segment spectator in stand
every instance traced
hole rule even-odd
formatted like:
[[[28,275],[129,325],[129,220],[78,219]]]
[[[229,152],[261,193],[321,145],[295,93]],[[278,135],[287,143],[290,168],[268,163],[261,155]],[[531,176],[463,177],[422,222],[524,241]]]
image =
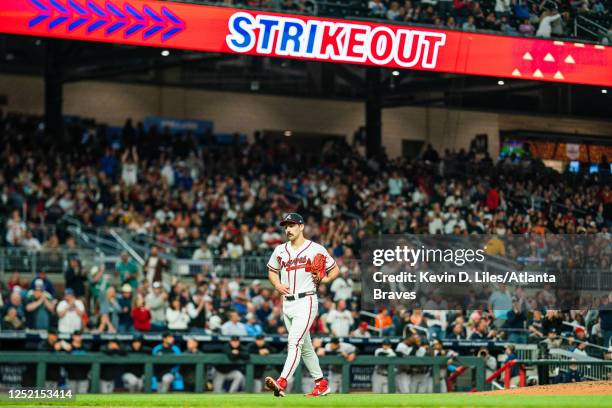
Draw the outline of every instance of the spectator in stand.
[[[465,31],[475,32],[476,31],[475,20],[473,16],[471,15],[467,17],[467,21],[462,25],[462,29]]]
[[[9,245],[14,246],[20,246],[26,237],[26,233],[27,229],[26,224],[22,220],[18,210],[13,210],[11,214],[11,218],[6,222],[6,241]]]
[[[44,268],[37,275],[30,284],[30,289],[34,289],[37,283],[42,282],[44,290],[52,297],[55,297],[56,293],[55,288],[52,283],[47,276],[47,272]]]
[[[494,323],[497,328],[501,328],[507,319],[509,310],[512,310],[512,297],[509,292],[507,285],[503,283],[500,283],[495,291],[491,295],[488,301],[488,312],[496,318]]]
[[[100,322],[98,330],[102,332],[107,331],[111,333],[117,332],[119,325],[119,314],[122,310],[116,298],[116,289],[111,285],[106,291],[104,295],[100,300]]]
[[[370,16],[375,17],[384,17],[386,12],[386,7],[382,0],[370,0],[368,4],[368,7],[370,12]]]
[[[121,158],[121,180],[126,186],[130,187],[136,185],[138,181],[138,153],[135,145],[131,150],[126,149]]]
[[[528,323],[529,339],[531,340],[538,341],[544,337],[544,330],[543,325],[542,314],[540,310],[534,310],[532,317]]]
[[[511,1],[509,0],[496,0],[494,10],[496,15],[501,18],[502,17],[509,17],[510,15],[511,5]]]
[[[557,21],[561,20],[561,16],[557,10],[551,11],[546,9],[542,14],[540,18],[540,23],[536,35],[538,37],[547,38],[551,38],[552,30],[552,24]]]
[[[228,313],[228,317],[229,317],[228,321],[223,324],[221,328],[221,334],[228,336],[246,336],[247,332],[246,328],[244,324],[240,322],[240,315],[235,311],[233,310]]]
[[[166,261],[159,256],[159,251],[157,246],[153,246],[151,249],[150,254],[146,261],[144,265],[144,270],[146,273],[146,278],[150,285],[154,282],[163,282],[163,276],[167,269],[167,265]]]
[[[57,305],[58,323],[58,329],[60,333],[72,334],[73,333],[82,330],[83,324],[83,317],[86,313],[85,307],[82,301],[76,298],[74,291],[70,288],[66,288],[64,292],[64,299]]]
[[[132,311],[133,298],[132,293],[132,287],[129,283],[124,283],[121,288],[121,297],[117,300],[120,307],[118,327],[118,331],[123,333],[132,331],[133,328]]]
[[[213,256],[213,255],[207,244],[204,242],[202,242],[199,248],[194,251],[192,258],[194,260],[212,260]]]
[[[346,302],[347,301],[343,300],[338,301],[336,309],[332,310],[327,314],[326,323],[328,324],[330,331],[333,336],[344,337],[348,336],[351,328],[354,323],[354,320],[351,312],[346,309]]]
[[[73,290],[75,296],[80,299],[84,299],[85,295],[85,286],[87,279],[87,273],[82,267],[81,263],[79,259],[75,257],[71,257],[69,261],[69,265],[65,273],[65,287],[70,288]]]
[[[223,392],[223,386],[226,380],[230,380],[231,382],[228,392],[232,393],[236,392],[243,387],[245,378],[241,371],[245,361],[249,360],[250,356],[248,352],[241,346],[240,337],[233,335],[225,348],[225,353],[229,360],[235,364],[229,365],[218,365],[215,367],[214,384],[214,392]]]
[[[26,328],[26,311],[23,303],[22,292],[19,286],[14,286],[10,291],[8,301],[3,308],[3,323],[2,328],[5,330],[17,330]]]
[[[166,313],[168,297],[168,294],[163,290],[161,282],[155,282],[151,285],[153,290],[145,296],[145,303],[151,313],[151,331],[163,331],[166,327]]]
[[[330,291],[334,294],[334,301],[339,302],[340,300],[349,301],[353,295],[354,283],[350,276],[350,270],[345,265],[340,266],[341,275],[333,281],[330,287]]]
[[[526,343],[527,337],[524,332],[526,319],[525,306],[524,299],[512,298],[512,310],[509,311],[507,315],[507,319],[502,329],[507,332],[507,340],[511,343],[520,343],[518,344]]]
[[[522,21],[527,19],[528,20],[530,16],[528,3],[527,0],[513,0],[513,8],[515,17],[519,20]]]
[[[604,347],[612,347],[612,303],[611,299],[612,295],[611,293],[606,299],[605,303],[603,303],[599,311],[600,321],[600,327],[602,334]]]
[[[246,322],[245,326],[247,333],[247,335],[253,337],[257,336],[263,333],[263,329],[261,325],[258,323],[257,318],[255,314],[251,312],[249,312],[246,316],[247,324]]]
[[[19,272],[13,272],[10,276],[6,283],[6,286],[8,290],[12,292],[15,288],[16,287],[17,287],[19,291],[23,290],[27,287],[27,283],[21,279],[21,276]]]
[[[139,284],[140,273],[138,264],[134,260],[130,258],[127,251],[123,251],[120,257],[121,257],[120,261],[116,263],[115,267],[115,271],[119,276],[119,280],[121,284],[129,284],[134,290],[138,288]]]
[[[48,330],[51,326],[51,319],[55,309],[57,301],[53,298],[51,294],[45,290],[45,285],[42,279],[36,279],[33,283],[35,287],[27,292],[26,299],[26,304],[25,309],[28,314],[28,328],[36,330]]]
[[[396,1],[392,1],[390,4],[389,8],[386,13],[386,18],[389,20],[398,20],[401,14],[400,9],[399,3]]]
[[[457,323],[452,326],[452,331],[446,335],[446,340],[462,340],[466,339],[464,327],[461,324]]]
[[[467,19],[469,11],[468,6],[468,0],[453,0],[453,9],[452,13],[460,24],[465,23]],[[432,160],[435,157],[427,157],[426,154],[430,154],[433,150],[430,145],[429,145],[423,157],[426,160],[428,160],[434,163],[438,161],[438,159]]]
[[[34,252],[39,251],[43,248],[40,242],[37,238],[33,236],[32,232],[28,229],[25,234],[25,237],[22,242],[22,246],[28,250]]]
[[[110,286],[110,280],[109,276],[105,272],[105,268],[103,264],[99,266],[93,266],[90,270],[88,278],[89,295],[89,299],[88,303],[90,304],[98,302],[102,303],[104,297],[107,290]]]
[[[526,36],[533,36],[535,33],[535,29],[528,19],[524,19],[522,23],[519,26],[519,33]]]
[[[17,308],[12,306],[7,307],[0,328],[3,330],[20,330],[25,329],[25,319],[21,316],[19,316]]]
[[[391,317],[387,308],[385,307],[381,307],[380,311],[377,315],[375,319],[375,327],[380,331],[382,336],[390,335],[393,330],[393,321]]]
[[[169,330],[178,331],[184,331],[188,329],[190,318],[186,307],[181,305],[181,300],[176,296],[171,302],[171,306],[166,309],[166,318],[167,326]]]
[[[151,331],[151,314],[145,302],[144,298],[141,293],[136,294],[136,299],[134,307],[131,311],[131,317],[133,322],[133,326],[136,331],[141,332],[147,332]]]
[[[371,335],[368,329],[368,323],[364,321],[360,322],[356,330],[354,330],[350,335],[354,337],[367,338],[371,337]]]

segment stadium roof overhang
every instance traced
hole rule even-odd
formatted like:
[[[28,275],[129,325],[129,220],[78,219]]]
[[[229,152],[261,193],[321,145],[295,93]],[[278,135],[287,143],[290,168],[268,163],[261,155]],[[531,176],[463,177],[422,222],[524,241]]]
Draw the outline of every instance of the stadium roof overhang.
[[[366,93],[366,67],[382,67],[381,93],[383,106],[414,105],[454,106],[610,117],[610,104],[592,97],[601,87],[612,86],[612,48],[599,45],[439,30],[429,28],[332,19],[170,2],[127,0],[5,0],[0,5],[0,32],[21,36],[4,36],[2,45],[9,63],[2,64],[2,71],[40,73],[45,54],[40,45],[40,37],[62,38],[74,41],[55,41],[55,50],[63,61],[63,80],[108,79],[236,91],[251,91],[300,96],[336,98],[363,98]],[[160,48],[173,50],[166,58],[160,55]],[[596,85],[597,89],[569,84]]]

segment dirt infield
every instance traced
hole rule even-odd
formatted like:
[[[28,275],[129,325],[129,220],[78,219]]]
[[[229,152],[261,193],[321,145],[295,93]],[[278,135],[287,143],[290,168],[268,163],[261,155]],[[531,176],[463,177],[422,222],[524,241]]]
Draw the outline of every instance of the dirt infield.
[[[519,395],[556,395],[571,396],[594,395],[600,396],[603,395],[612,395],[612,381],[596,381],[592,382],[588,382],[548,385],[544,385],[504,390],[494,391],[482,393],[484,395],[498,395],[502,394]]]

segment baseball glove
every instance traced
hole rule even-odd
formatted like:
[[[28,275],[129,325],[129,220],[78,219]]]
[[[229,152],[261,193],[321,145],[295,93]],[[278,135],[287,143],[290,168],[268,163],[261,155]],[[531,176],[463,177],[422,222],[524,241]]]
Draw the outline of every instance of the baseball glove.
[[[325,276],[326,274],[325,270],[326,258],[325,254],[318,253],[320,254],[316,254],[312,262],[310,270],[313,276],[313,279],[317,285]]]

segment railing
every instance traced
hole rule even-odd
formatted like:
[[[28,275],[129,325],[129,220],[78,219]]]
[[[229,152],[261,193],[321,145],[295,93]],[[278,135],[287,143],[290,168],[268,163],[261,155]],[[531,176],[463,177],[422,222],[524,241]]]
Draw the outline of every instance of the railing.
[[[91,265],[98,262],[104,262],[100,254],[92,250],[70,250],[65,248],[61,248],[49,250],[31,251],[24,248],[16,247],[14,248],[0,248],[0,279],[3,279],[5,274],[15,272],[19,272],[25,274],[29,274],[33,277],[37,273],[44,270],[50,275],[57,274],[63,274],[68,267],[70,257],[76,256],[90,266]]]
[[[22,352],[2,352],[0,356],[0,363],[20,364],[36,364],[36,387],[44,387],[47,364],[90,364],[91,392],[96,393],[100,391],[100,371],[103,364],[123,365],[128,364],[144,364],[144,392],[151,392],[152,386],[153,368],[155,364],[170,364],[195,366],[195,392],[202,392],[205,381],[205,367],[217,365],[236,365],[237,361],[230,361],[226,355],[219,354],[175,355],[163,355],[159,356],[132,354],[119,357],[110,356],[103,353],[93,353],[82,355],[61,355],[61,363],[58,360],[58,355],[54,353]],[[341,389],[343,393],[348,393],[350,389],[350,365],[363,366],[383,365],[388,367],[387,371],[389,388],[389,393],[395,393],[395,375],[396,367],[401,365],[422,366],[432,366],[432,372],[433,392],[440,392],[440,373],[441,367],[446,366],[448,358],[442,357],[396,357],[358,356],[351,364],[339,356],[324,356],[320,358],[321,366],[338,365],[342,367],[343,380]],[[252,392],[254,383],[254,365],[273,365],[282,366],[285,362],[286,356],[279,354],[265,356],[253,355],[249,359],[238,363],[245,366],[246,392]],[[484,390],[485,369],[483,360],[476,357],[465,357],[461,359],[476,369],[476,390]],[[295,373],[295,387],[301,389],[302,365],[299,365]]]
[[[595,41],[600,41],[601,37],[607,34],[607,27],[603,26],[598,22],[581,14],[576,16],[574,21],[575,25],[575,35],[577,36],[580,34],[579,29],[591,35]]]
[[[516,364],[519,364],[523,366],[532,366],[557,367],[564,368],[574,364],[578,366],[579,371],[584,375],[583,373],[588,372],[589,368],[598,367],[603,373],[606,369],[608,373],[612,371],[612,360],[608,360],[586,359],[588,360],[578,359],[569,361],[565,360],[546,359],[544,360],[516,360]],[[597,379],[609,380],[609,378],[599,378]],[[544,383],[548,383],[547,378]],[[548,373],[548,370],[543,371]]]
[[[6,247],[0,249],[0,279],[7,273],[15,272],[30,273],[32,276],[44,269],[50,274],[63,274],[68,266],[68,261],[71,256],[77,256],[86,268],[103,263],[111,270],[119,259],[117,253],[110,254],[101,252],[94,249],[85,249],[71,250],[64,248],[49,250],[32,251],[21,247]],[[270,256],[252,255],[246,255],[236,259],[215,257],[209,260],[180,259],[172,256],[166,256],[170,272],[178,276],[192,276],[199,273],[208,273],[213,272],[220,277],[240,277],[246,279],[266,279],[268,275],[267,263]],[[603,269],[575,268],[576,279],[573,283],[582,290],[608,290],[612,285],[612,271]],[[492,260],[486,264],[501,268],[504,264],[510,268],[513,262],[500,258],[491,256]],[[557,272],[559,270],[544,266],[526,269],[526,272],[534,271],[543,272]],[[536,289],[545,285],[535,283],[529,286]],[[360,281],[360,276],[352,276],[353,281]],[[119,246],[123,251],[130,246]],[[140,258],[139,263],[144,259]]]
[[[560,362],[556,365],[559,371],[565,371],[569,365],[579,361],[585,363],[578,368],[583,377],[592,380],[609,380],[612,373],[612,362],[608,361],[610,364],[609,366],[601,365],[591,365],[586,363],[607,361],[579,354],[563,349],[550,349],[549,353],[551,357],[558,360]]]
[[[454,389],[455,384],[458,378],[463,374],[470,368],[467,366],[462,365],[462,366],[457,367],[457,368],[452,374],[448,376],[447,381],[447,388],[448,392],[452,392]]]
[[[496,379],[503,375],[504,377],[504,388],[509,390],[511,383],[511,371],[514,366],[518,364],[517,360],[511,360],[504,364],[488,377],[486,379],[486,383],[494,383]],[[525,369],[523,365],[519,363],[519,386],[524,387],[526,383],[525,378]]]

